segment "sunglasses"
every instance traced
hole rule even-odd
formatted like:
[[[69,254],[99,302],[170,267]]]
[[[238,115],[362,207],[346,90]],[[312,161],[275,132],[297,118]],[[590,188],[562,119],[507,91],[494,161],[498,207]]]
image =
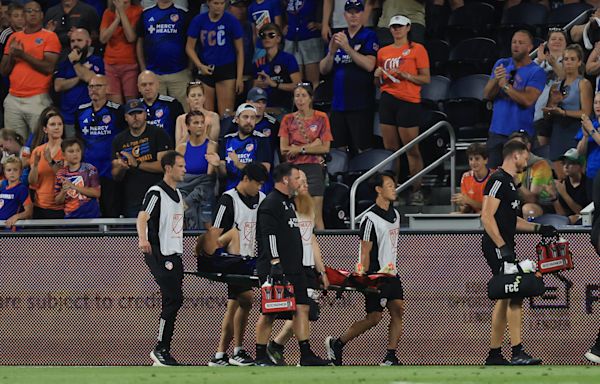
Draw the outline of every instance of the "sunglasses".
[[[273,39],[279,36],[278,35],[276,32],[262,32],[258,34],[261,39]]]

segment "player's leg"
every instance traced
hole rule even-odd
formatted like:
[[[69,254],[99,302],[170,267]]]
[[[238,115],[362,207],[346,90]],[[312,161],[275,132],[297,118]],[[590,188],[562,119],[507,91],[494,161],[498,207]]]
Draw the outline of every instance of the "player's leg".
[[[385,357],[381,365],[385,366],[400,365],[396,353],[402,333],[403,328],[404,303],[402,286],[399,279],[395,279],[388,289],[388,294],[387,307],[390,314],[390,323],[389,327],[387,348]]]
[[[287,365],[284,358],[284,348],[288,341],[294,336],[293,325],[293,320],[286,320],[282,328],[278,334],[267,346],[267,352],[271,360],[278,365],[284,366]]]
[[[256,324],[256,356],[255,361],[256,365],[261,366],[270,366],[275,365],[269,358],[267,355],[267,344],[269,340],[272,330],[273,323],[275,319],[275,315],[269,315],[261,314]]]
[[[234,320],[234,339],[235,343],[234,354],[230,361],[231,364],[241,366],[247,366],[254,365],[254,361],[250,355],[243,349],[243,340],[248,321],[249,314],[252,307],[253,294],[252,288],[246,289],[240,292],[237,296],[238,307],[235,313]]]
[[[596,341],[594,345],[589,351],[585,353],[585,357],[590,361],[595,363],[600,364],[600,330],[599,332]]]
[[[235,297],[228,297],[227,306],[221,325],[221,332],[218,349],[213,358],[208,363],[209,366],[226,366],[230,365],[228,356],[226,352],[233,338],[234,330],[234,316],[239,306]],[[228,286],[228,292],[230,289],[229,284]]]
[[[523,299],[511,299],[508,305],[507,314],[509,332],[511,340],[512,352],[511,365],[536,365],[542,363],[541,359],[534,358],[525,352],[522,345],[522,328],[523,306]]]

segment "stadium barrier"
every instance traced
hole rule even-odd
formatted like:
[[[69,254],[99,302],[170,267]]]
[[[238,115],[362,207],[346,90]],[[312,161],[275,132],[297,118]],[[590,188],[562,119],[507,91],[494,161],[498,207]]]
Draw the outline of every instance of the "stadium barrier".
[[[159,293],[138,249],[136,234],[48,234],[32,236],[25,233],[1,236],[2,264],[0,271],[0,342],[3,358],[1,364],[12,365],[145,365],[150,363],[148,355],[155,342],[160,302]],[[481,364],[487,353],[492,302],[487,299],[486,286],[490,273],[480,251],[481,232],[433,233],[402,231],[399,243],[399,268],[405,291],[406,304],[404,333],[399,350],[399,358],[406,364]],[[575,270],[544,277],[549,289],[543,297],[525,302],[524,343],[529,352],[550,364],[584,364],[583,354],[590,346],[598,332],[600,291],[600,260],[594,251],[585,232],[570,232],[563,235],[571,243],[575,265]],[[172,351],[181,362],[192,364],[206,364],[217,347],[221,321],[227,299],[225,284],[187,275],[184,281],[185,302],[177,321]],[[338,300],[331,291],[323,300],[320,320],[312,326],[311,344],[320,355],[325,356],[323,341],[327,335],[340,335],[353,321],[364,316],[364,302],[360,293],[346,293]],[[350,270],[357,260],[359,239],[356,232],[337,231],[317,235],[327,265]],[[344,360],[347,364],[367,365],[379,363],[385,350],[388,318],[386,314],[381,324],[345,347]],[[517,255],[533,257],[538,236],[530,234],[518,235]],[[246,349],[254,354],[254,325],[258,315],[258,293],[245,340]],[[185,269],[195,269],[195,260],[192,254],[195,236],[185,236]],[[287,360],[294,364],[298,357],[298,343],[290,342],[286,350]]]

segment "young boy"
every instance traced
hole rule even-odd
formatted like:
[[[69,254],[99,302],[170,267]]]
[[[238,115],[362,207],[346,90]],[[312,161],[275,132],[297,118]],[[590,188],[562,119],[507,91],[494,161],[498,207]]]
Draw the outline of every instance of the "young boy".
[[[83,143],[78,138],[64,139],[61,144],[61,148],[64,156],[65,166],[57,171],[55,185],[55,201],[60,204],[64,203],[65,218],[95,218],[100,217],[100,213],[98,199],[100,196],[101,191],[97,169],[91,164],[82,162]]]
[[[5,220],[5,226],[9,228],[14,226],[18,220],[27,219],[32,218],[33,209],[33,205],[29,195],[28,187],[20,181],[22,170],[22,163],[20,159],[13,155],[6,157],[3,161],[4,180],[0,183],[0,220]]]
[[[466,153],[469,163],[470,170],[464,173],[461,179],[461,192],[452,196],[452,201],[459,206],[459,213],[478,213],[481,211],[483,199],[483,190],[492,172],[487,166],[488,158],[487,151],[484,143],[473,143],[467,148]]]

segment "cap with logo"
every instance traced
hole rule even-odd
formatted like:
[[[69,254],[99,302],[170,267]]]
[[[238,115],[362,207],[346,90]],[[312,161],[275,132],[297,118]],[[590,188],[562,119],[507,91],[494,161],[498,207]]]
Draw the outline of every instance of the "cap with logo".
[[[239,117],[239,115],[245,111],[249,110],[254,112],[256,115],[257,111],[256,108],[252,105],[248,103],[242,103],[237,109],[235,113],[235,118]]]
[[[133,112],[145,112],[146,110],[140,99],[131,99],[126,102],[125,107],[124,109],[126,114],[129,114]]]
[[[254,87],[248,92],[247,99],[248,100],[254,102],[256,102],[260,100],[268,100],[267,92],[263,89],[258,87]]]
[[[559,159],[561,160],[572,163],[576,163],[583,166],[585,162],[585,158],[579,154],[579,152],[574,148],[569,148]]]
[[[356,10],[360,11],[364,11],[364,3],[360,0],[346,0],[344,8],[345,11]]]
[[[409,18],[405,16],[401,15],[396,15],[391,18],[389,23],[389,27],[396,25],[404,26],[412,24]]]

